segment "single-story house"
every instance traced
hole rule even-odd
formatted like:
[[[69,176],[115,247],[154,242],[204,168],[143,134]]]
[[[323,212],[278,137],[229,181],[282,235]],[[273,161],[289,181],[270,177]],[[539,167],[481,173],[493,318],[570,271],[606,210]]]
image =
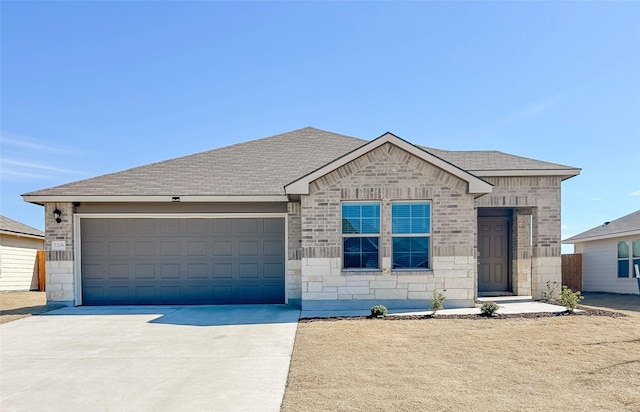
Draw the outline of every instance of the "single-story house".
[[[38,290],[37,251],[44,250],[45,238],[44,232],[4,216],[0,216],[0,291],[19,291]]]
[[[369,308],[377,303],[392,308],[425,308],[434,290],[445,291],[448,306],[469,307],[480,294],[508,294],[541,298],[547,280],[561,281],[560,216],[561,181],[580,174],[580,169],[494,151],[447,151],[415,145],[390,133],[369,141],[308,127],[294,131],[24,194],[25,201],[45,206],[48,301],[70,305],[280,303],[299,305],[305,310]]]
[[[574,244],[574,252],[582,254],[582,276],[583,290],[593,292],[608,292],[626,294],[639,294],[637,277],[640,270],[640,210],[632,213],[564,240],[564,244]]]

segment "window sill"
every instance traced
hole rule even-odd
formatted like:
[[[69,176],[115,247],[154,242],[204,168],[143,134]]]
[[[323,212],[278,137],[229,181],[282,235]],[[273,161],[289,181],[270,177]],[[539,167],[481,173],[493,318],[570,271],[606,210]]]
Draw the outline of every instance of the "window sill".
[[[419,272],[424,273],[429,272],[433,272],[433,269],[429,268],[399,268],[395,269],[392,269],[391,272],[398,272],[402,273],[411,272]]]

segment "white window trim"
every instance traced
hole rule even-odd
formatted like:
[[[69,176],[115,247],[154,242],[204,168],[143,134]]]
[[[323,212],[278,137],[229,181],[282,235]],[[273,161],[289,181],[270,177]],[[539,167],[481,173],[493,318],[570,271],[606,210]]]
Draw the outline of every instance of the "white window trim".
[[[391,270],[394,271],[404,272],[413,271],[432,271],[432,243],[431,239],[432,221],[432,200],[398,200],[390,202],[390,219],[391,225],[390,232],[391,264]],[[429,264],[427,268],[393,268],[393,237],[428,237],[428,260]],[[424,233],[394,234],[393,231],[393,204],[425,204],[425,203],[429,205],[429,233]]]
[[[376,272],[381,271],[381,263],[382,255],[381,251],[382,247],[382,212],[383,214],[382,202],[378,200],[342,200],[340,206],[340,228],[341,240],[340,244],[341,256],[341,271],[354,272]],[[379,213],[378,217],[379,221],[379,232],[377,234],[345,234],[342,227],[343,217],[342,213],[344,204],[350,204],[348,203],[373,204],[378,204],[379,208]],[[378,253],[377,268],[345,268],[344,247],[344,238],[362,238],[365,237],[378,237]]]

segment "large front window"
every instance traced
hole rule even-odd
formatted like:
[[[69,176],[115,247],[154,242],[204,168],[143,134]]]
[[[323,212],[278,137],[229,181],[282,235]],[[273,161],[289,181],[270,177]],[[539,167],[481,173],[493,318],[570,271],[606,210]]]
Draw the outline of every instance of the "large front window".
[[[631,242],[623,241],[618,242],[617,249],[617,274],[619,278],[636,277],[636,266],[638,267],[638,271],[640,274],[640,238]],[[629,247],[629,243],[631,243],[631,248]]]
[[[426,269],[430,268],[429,255],[430,225],[430,204],[427,202],[393,202],[392,207],[392,265],[394,269]]]
[[[343,267],[346,269],[379,269],[379,263],[380,215],[380,204],[377,202],[346,202],[342,204],[342,225],[343,247]]]

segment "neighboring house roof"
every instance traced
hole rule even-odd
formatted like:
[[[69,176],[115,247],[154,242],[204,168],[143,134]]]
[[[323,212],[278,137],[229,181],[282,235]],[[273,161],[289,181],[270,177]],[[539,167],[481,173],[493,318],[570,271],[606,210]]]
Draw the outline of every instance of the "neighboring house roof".
[[[365,140],[308,127],[290,132],[126,170],[24,194],[24,200],[35,203],[58,201],[170,201],[173,196],[180,196],[182,201],[231,201],[252,200],[271,201],[286,200],[285,186],[369,143]],[[544,170],[550,174],[569,177],[579,174],[579,169],[561,165],[529,159],[498,152],[455,152],[421,148],[435,158],[439,158],[457,169],[463,169],[464,173],[482,175],[472,170],[484,171],[483,167],[519,176],[526,175],[532,170]],[[484,175],[496,176],[496,172]]]
[[[581,243],[582,242],[612,238],[627,236],[640,235],[640,210],[639,210],[610,222],[607,222],[602,225],[589,230],[564,240],[562,243],[569,244]]]
[[[44,239],[45,233],[37,229],[4,216],[0,216],[0,233],[18,236],[34,237],[35,238]]]

